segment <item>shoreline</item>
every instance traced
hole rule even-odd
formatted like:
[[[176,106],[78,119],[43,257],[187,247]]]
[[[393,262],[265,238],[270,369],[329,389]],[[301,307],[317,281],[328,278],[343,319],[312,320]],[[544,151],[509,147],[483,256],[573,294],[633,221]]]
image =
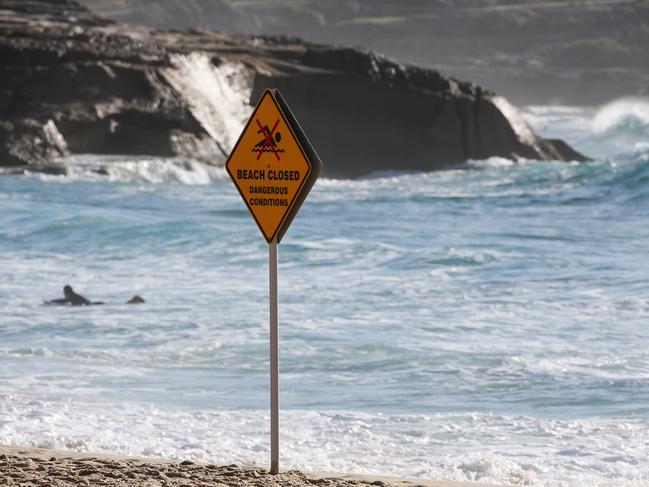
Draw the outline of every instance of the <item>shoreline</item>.
[[[0,485],[41,486],[102,485],[112,487],[139,485],[149,487],[191,487],[198,486],[227,487],[254,486],[258,487],[273,486],[299,487],[308,486],[337,486],[346,487],[371,485],[387,487],[504,487],[491,484],[413,479],[375,475],[359,475],[335,473],[307,473],[296,470],[285,471],[273,476],[265,468],[244,467],[236,465],[217,465],[188,461],[174,461],[165,459],[131,458],[114,455],[4,445],[0,445]]]

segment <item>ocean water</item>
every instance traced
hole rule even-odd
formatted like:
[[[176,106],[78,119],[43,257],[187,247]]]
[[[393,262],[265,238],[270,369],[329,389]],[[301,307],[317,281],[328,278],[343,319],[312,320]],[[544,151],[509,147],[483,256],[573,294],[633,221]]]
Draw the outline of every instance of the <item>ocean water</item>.
[[[596,160],[590,163],[471,161],[448,172],[379,174],[360,180],[319,180],[279,248],[281,434],[281,467],[318,471],[366,473],[537,486],[648,486],[649,476],[649,100],[625,99],[597,108],[527,107],[522,115],[543,135],[562,137]],[[0,176],[0,304],[0,444],[7,444],[265,466],[269,464],[267,246],[224,170],[185,160],[87,156],[74,157],[70,176],[8,175]],[[64,284],[105,305],[78,308],[45,306],[42,300],[61,297]],[[141,306],[123,304],[135,293],[147,299]],[[94,173],[99,166],[109,166],[109,177]]]

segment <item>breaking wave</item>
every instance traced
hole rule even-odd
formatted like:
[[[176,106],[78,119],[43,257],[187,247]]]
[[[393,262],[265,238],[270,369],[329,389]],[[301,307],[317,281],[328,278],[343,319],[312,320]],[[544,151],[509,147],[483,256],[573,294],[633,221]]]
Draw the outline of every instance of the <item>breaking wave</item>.
[[[645,460],[649,450],[645,441],[628,442],[629,438],[646,438],[646,426],[636,418],[558,420],[476,413],[396,414],[376,414],[346,411],[318,412],[286,409],[283,413],[282,457],[285,467],[316,471],[402,476],[541,487],[596,485],[600,486],[639,487],[646,485],[647,471]],[[252,466],[266,466],[268,459],[268,412],[261,410],[219,410],[195,411],[129,404],[115,405],[95,404],[91,402],[33,398],[15,395],[0,397],[0,411],[7,420],[0,424],[1,443],[140,457],[161,457],[178,460],[189,459],[220,464],[235,463]],[[556,451],[547,451],[547,441],[566,445]],[[585,445],[594,436],[593,445]]]
[[[147,157],[86,155],[73,155],[61,165],[61,174],[54,175],[37,172],[31,173],[27,170],[26,174],[46,180],[63,180],[110,181],[155,183],[176,182],[190,185],[205,184],[226,178],[227,174],[224,168],[210,165],[191,159]]]
[[[216,66],[205,52],[193,52],[187,55],[176,54],[171,57],[172,67],[163,71],[164,75],[169,83],[182,94],[189,106],[192,113],[219,147],[224,157],[228,155],[238,138],[241,130],[253,109],[249,104],[252,87],[252,73],[243,64],[224,62]]]
[[[592,128],[595,133],[602,133],[614,131],[635,131],[639,129],[644,130],[649,129],[649,98],[641,97],[629,97],[615,100],[605,105],[598,110],[592,122]]]
[[[523,109],[524,116],[539,135],[548,138],[562,138],[578,150],[596,160],[614,163],[646,163],[649,159],[649,97],[626,97],[613,100],[600,107],[538,106],[530,106]]]

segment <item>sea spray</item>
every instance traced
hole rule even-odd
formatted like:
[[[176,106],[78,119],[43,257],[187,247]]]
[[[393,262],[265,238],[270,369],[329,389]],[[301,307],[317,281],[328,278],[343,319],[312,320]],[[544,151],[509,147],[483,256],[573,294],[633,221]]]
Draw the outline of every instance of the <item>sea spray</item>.
[[[645,127],[647,136],[649,137],[649,97],[625,97],[613,101],[600,108],[595,115],[592,121],[592,128],[595,133],[601,133],[616,129],[625,130],[634,129],[640,127]]]
[[[646,160],[649,153],[649,97],[625,97],[613,100],[599,107],[533,106],[523,108],[523,117],[533,126],[534,130],[549,138],[565,138],[585,153],[594,155],[599,160],[621,161],[626,160]]]
[[[192,113],[211,137],[216,141],[224,157],[228,156],[252,110],[250,103],[253,75],[252,71],[240,63],[223,62],[215,66],[208,54],[201,52],[193,52],[187,55],[177,54],[171,56],[172,67],[164,70],[163,74],[168,81],[186,100]]]
[[[65,173],[54,175],[37,172],[24,171],[25,175],[46,181],[57,182],[83,181],[110,182],[118,182],[163,183],[176,182],[189,185],[208,184],[228,177],[224,168],[215,166],[191,159],[177,158],[167,158],[143,156],[121,156],[85,154],[70,156],[64,163]]]

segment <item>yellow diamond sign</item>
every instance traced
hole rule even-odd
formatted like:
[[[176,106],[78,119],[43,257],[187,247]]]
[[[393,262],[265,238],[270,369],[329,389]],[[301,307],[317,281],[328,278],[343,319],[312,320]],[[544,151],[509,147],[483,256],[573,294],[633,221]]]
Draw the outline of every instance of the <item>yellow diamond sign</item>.
[[[280,241],[321,171],[322,164],[286,103],[277,90],[265,90],[233,149],[226,163],[225,167],[268,243]]]

